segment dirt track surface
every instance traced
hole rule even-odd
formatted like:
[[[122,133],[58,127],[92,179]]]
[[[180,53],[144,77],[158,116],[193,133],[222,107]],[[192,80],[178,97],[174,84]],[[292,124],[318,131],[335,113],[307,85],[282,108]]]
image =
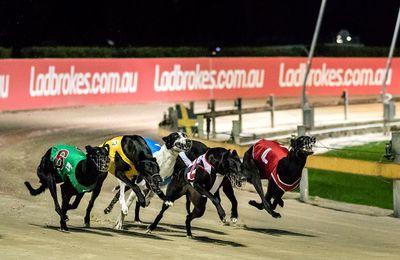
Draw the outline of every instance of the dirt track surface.
[[[92,228],[83,228],[83,220],[84,212],[89,196],[85,195],[84,199],[77,210],[69,212],[71,233],[65,233],[58,231],[59,220],[48,192],[32,198],[22,184],[27,179],[36,187],[38,183],[35,171],[42,154],[53,144],[59,142],[68,143],[83,147],[87,144],[99,144],[109,137],[117,134],[136,133],[155,138],[157,124],[168,104],[145,105],[78,108],[0,114],[0,221],[0,259],[108,259],[112,257],[123,259],[133,258],[142,259],[292,259],[301,257],[305,259],[373,259],[384,257],[388,259],[399,259],[400,220],[387,216],[380,217],[350,213],[305,204],[293,199],[287,199],[284,209],[279,209],[283,217],[277,220],[247,205],[248,200],[257,198],[255,194],[247,191],[237,191],[239,206],[240,222],[238,226],[223,226],[218,220],[216,209],[209,203],[205,216],[193,222],[194,239],[186,239],[184,226],[185,214],[183,200],[178,201],[166,214],[159,228],[151,234],[144,233],[147,224],[136,224],[132,222],[132,214],[128,215],[127,230],[118,232],[112,228],[118,212],[118,204],[110,215],[104,215],[102,211],[111,198],[111,189],[116,184],[112,176],[108,178],[92,212]],[[154,199],[150,207],[143,210],[142,221],[149,222],[153,220],[161,205],[160,200]],[[222,197],[224,207],[228,213],[230,208],[226,198]]]

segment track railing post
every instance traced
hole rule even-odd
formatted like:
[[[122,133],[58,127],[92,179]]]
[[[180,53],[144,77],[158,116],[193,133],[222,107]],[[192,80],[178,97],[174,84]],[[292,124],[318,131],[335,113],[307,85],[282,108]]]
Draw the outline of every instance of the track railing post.
[[[300,183],[300,201],[305,202],[307,202],[309,197],[308,176],[308,170],[307,168],[303,168],[302,173],[302,175]],[[297,128],[297,132],[298,136],[301,136],[306,134],[306,126],[302,125],[299,125]]]
[[[198,136],[200,138],[204,138],[204,116],[200,115],[197,116],[197,120]]]
[[[173,131],[177,131],[178,129],[178,118],[177,111],[173,108],[175,107],[169,107],[168,110],[168,116],[171,121],[171,130]]]
[[[232,129],[231,134],[232,140],[233,140],[235,144],[239,144],[240,142],[240,122],[237,120],[233,120],[232,123]]]
[[[210,100],[210,102],[208,104],[208,109],[210,109],[211,119],[212,128],[211,133],[212,137],[215,138],[216,136],[216,126],[215,109],[215,100]]]
[[[308,170],[307,168],[303,168],[302,173],[302,175],[300,183],[300,201],[305,202],[307,202],[309,198],[309,194],[308,179]]]
[[[237,108],[238,114],[238,121],[239,132],[242,132],[242,98],[237,98],[235,101],[234,106],[238,107]]]
[[[348,109],[349,103],[348,94],[347,90],[344,90],[341,97],[342,97],[343,101],[344,109],[344,119],[347,120],[348,118]]]
[[[194,110],[194,101],[190,101],[189,103],[189,107],[193,114],[195,113]]]
[[[393,182],[393,203],[394,217],[400,218],[400,180],[398,179],[394,179]],[[395,131],[397,132],[392,132],[392,138],[391,140],[393,152],[395,154],[394,161],[396,163],[400,163],[400,131]]]
[[[210,137],[210,128],[211,120],[208,116],[206,119],[206,127],[207,137],[207,141]]]
[[[270,95],[268,101],[267,99],[267,104],[269,105],[271,109],[270,112],[271,128],[274,128],[275,126],[274,114],[275,110],[275,100],[274,95]]]

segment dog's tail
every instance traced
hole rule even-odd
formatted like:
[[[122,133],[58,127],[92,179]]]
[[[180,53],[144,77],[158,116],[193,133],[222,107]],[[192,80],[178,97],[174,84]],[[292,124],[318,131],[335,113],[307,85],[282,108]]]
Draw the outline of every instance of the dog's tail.
[[[40,184],[42,185],[38,188],[36,189],[35,190],[27,180],[25,183],[24,181],[24,183],[28,189],[30,193],[32,196],[36,196],[44,192],[46,188],[46,185],[43,183]]]

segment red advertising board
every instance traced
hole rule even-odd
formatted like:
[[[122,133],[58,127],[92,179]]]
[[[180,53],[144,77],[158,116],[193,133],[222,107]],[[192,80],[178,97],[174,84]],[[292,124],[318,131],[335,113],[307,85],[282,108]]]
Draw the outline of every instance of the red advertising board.
[[[152,59],[0,59],[0,110],[15,110],[102,104],[141,103],[163,101],[184,101],[195,100],[245,98],[261,98],[273,94],[277,96],[296,96],[300,95],[305,69],[306,58],[156,58]],[[368,95],[380,93],[385,72],[386,58],[315,58],[307,82],[307,93],[311,95],[338,96],[344,89],[348,90],[350,95]],[[389,93],[400,94],[400,59],[394,59],[387,83]]]

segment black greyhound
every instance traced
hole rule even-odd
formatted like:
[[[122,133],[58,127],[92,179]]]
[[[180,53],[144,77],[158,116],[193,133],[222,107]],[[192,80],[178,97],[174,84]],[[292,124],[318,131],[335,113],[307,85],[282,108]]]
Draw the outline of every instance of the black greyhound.
[[[178,174],[181,170],[186,168],[192,162],[201,155],[206,153],[209,148],[204,144],[200,141],[192,140],[192,144],[191,148],[187,151],[185,151],[185,155],[180,154],[176,161],[174,168],[174,175]],[[238,205],[231,182],[226,176],[223,180],[222,185],[223,191],[227,197],[230,201],[232,206],[231,211],[231,221],[236,224],[238,217]],[[119,197],[118,192],[104,211],[107,215],[112,210],[114,205],[118,202]],[[139,202],[136,202],[134,222],[142,222],[140,218],[140,210],[141,206]],[[188,215],[190,212],[190,203],[189,194],[186,194],[187,198],[186,203],[186,208]],[[220,195],[219,190],[214,194],[220,201]],[[126,187],[125,191],[129,190],[129,187]]]
[[[282,216],[274,211],[279,204],[282,208],[284,204],[282,197],[285,191],[289,191],[294,189],[299,185],[302,172],[308,156],[313,153],[312,148],[316,141],[315,137],[305,136],[300,137],[291,139],[289,151],[278,143],[273,141],[261,140],[249,148],[246,152],[243,159],[243,173],[247,176],[248,182],[253,184],[261,199],[261,203],[252,200],[248,203],[262,211],[264,209],[276,219]],[[266,194],[264,195],[261,179],[268,179],[268,189]],[[275,200],[271,203],[272,198]]]
[[[224,223],[225,217],[225,212],[215,194],[220,187],[224,177],[227,177],[235,183],[239,183],[242,179],[241,170],[241,161],[236,151],[231,152],[223,148],[210,148],[205,154],[198,157],[192,165],[183,169],[173,176],[170,184],[167,188],[167,199],[172,202],[189,193],[189,198],[195,207],[186,217],[186,229],[188,237],[192,237],[191,226],[191,221],[196,218],[200,217],[204,214],[206,206],[207,198],[210,199],[216,208],[220,218]],[[170,206],[164,203],[160,212],[152,224],[148,227],[147,232],[150,232],[156,228],[164,213]]]
[[[85,192],[92,191],[92,195],[86,211],[84,222],[86,226],[90,226],[90,215],[94,202],[101,190],[102,184],[106,177],[109,161],[108,156],[108,152],[107,148],[86,146],[87,154],[74,147],[66,145],[55,145],[47,151],[42,158],[37,170],[37,175],[41,184],[39,188],[34,189],[29,182],[24,182],[31,195],[35,196],[41,194],[47,188],[49,189],[55,205],[55,210],[60,216],[61,231],[69,231],[65,221],[68,221],[67,211],[77,208]],[[60,207],[57,197],[57,183],[61,183],[62,206]],[[71,196],[76,196],[74,202],[70,205]]]
[[[111,160],[109,172],[115,175],[120,181],[119,183],[121,188],[120,195],[124,199],[120,199],[121,203],[126,203],[124,198],[125,184],[135,192],[139,203],[143,208],[145,205],[145,198],[138,185],[137,184],[144,180],[149,186],[161,199],[165,201],[165,196],[159,187],[159,184],[162,180],[159,174],[159,167],[151,151],[143,137],[136,135],[126,135],[113,138],[102,145],[109,148],[109,155]]]

